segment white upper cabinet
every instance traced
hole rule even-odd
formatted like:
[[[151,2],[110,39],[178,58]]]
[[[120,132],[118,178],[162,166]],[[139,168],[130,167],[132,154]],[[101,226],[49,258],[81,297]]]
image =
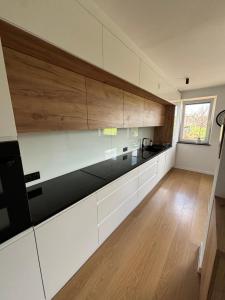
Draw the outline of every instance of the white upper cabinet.
[[[177,100],[181,98],[181,96],[179,92],[164,79],[162,78],[160,78],[158,88],[157,95],[160,97],[169,101]]]
[[[158,89],[159,82],[159,78],[157,77],[155,72],[145,63],[142,61],[141,60],[140,69],[140,87],[146,90],[152,92],[150,93],[156,94]]]
[[[140,60],[138,56],[123,43],[115,36],[109,31],[105,28],[103,28],[103,51],[104,69],[115,75],[128,81],[136,85],[139,85],[139,72]]]
[[[1,40],[0,42],[0,141],[4,140],[15,139],[17,135],[16,130],[15,122],[12,107],[11,99],[9,91],[8,84],[5,67],[2,49]]]
[[[140,69],[140,87],[164,99],[170,101],[180,99],[180,93],[164,79],[158,74],[146,63],[142,61],[141,60]]]
[[[26,232],[18,236],[11,239],[0,246],[0,300],[45,300],[44,294],[36,247],[34,233],[31,229]]]
[[[28,1],[21,0],[13,1],[8,1],[4,0],[0,2],[0,17],[1,17],[11,22],[53,44],[75,55],[76,56],[100,67],[103,65],[102,52],[102,24],[76,1],[75,0],[59,1],[50,0]]]
[[[61,1],[48,0],[30,1],[19,0],[15,1],[0,0],[0,18],[12,23],[33,34],[88,62],[106,70],[113,74],[164,98],[170,100],[178,99],[180,96],[176,89],[166,84],[162,78],[150,67],[137,47],[134,47],[132,40],[125,38],[123,32],[113,25],[110,19],[98,9],[94,8],[91,1],[77,1],[73,0]]]

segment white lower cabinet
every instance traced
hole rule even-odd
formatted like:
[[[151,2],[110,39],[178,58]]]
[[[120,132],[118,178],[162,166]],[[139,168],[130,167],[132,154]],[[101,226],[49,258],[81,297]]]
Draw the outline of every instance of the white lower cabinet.
[[[165,162],[165,173],[167,173],[173,166],[174,168],[175,163],[175,159],[176,149],[177,148],[173,147],[171,148],[165,152],[166,157]]]
[[[137,200],[138,180],[138,167],[130,172],[123,176],[117,180],[107,185],[97,192],[98,206],[98,215],[99,237],[99,243],[101,244],[115,229],[124,219],[136,205]]]
[[[106,218],[105,218],[103,222],[99,224],[99,244],[102,244],[107,237],[117,228],[120,224],[129,214],[138,204],[138,196],[137,192],[136,192],[123,202],[121,206],[120,206],[114,211]]]
[[[139,182],[138,196],[139,202],[141,202],[149,192],[153,189],[157,182],[158,164],[157,158],[156,158],[152,160],[145,164],[144,164],[140,167]]]
[[[35,227],[36,238],[38,249],[40,263],[46,296],[47,299],[51,299],[79,269],[92,254],[132,211],[155,186],[174,164],[174,152],[169,149],[160,155],[129,172],[106,186],[50,219]]]
[[[174,167],[175,163],[176,147],[172,147],[158,156],[158,172],[157,181],[160,181],[170,170],[170,169]]]
[[[99,244],[102,244],[106,238],[110,235],[129,214],[145,197],[156,185],[169,170],[173,165],[171,148],[153,159],[143,164],[137,168],[131,171],[117,180],[107,185],[97,192],[98,206],[98,216],[99,238]]]
[[[85,262],[98,247],[97,209],[97,202],[95,194],[82,200],[71,207],[46,222],[41,224],[35,228],[39,256],[42,274],[47,299],[51,299],[65,284]]]
[[[33,229],[31,229],[13,238],[0,246],[0,300],[45,300],[44,294],[41,277],[34,235]]]
[[[107,193],[106,197],[102,197],[103,193],[105,194],[105,193],[111,187],[107,186],[98,192],[97,191],[98,207],[98,223],[100,223],[106,218],[110,215],[121,206],[123,205],[124,201],[125,201],[133,194],[137,191],[138,187],[138,176],[137,172],[134,173],[132,172],[130,177],[125,179],[127,179],[127,181],[121,180],[118,181],[113,183],[114,189],[111,193]]]
[[[158,157],[158,167],[157,182],[159,182],[165,174],[166,172],[166,154],[165,152],[161,154]]]

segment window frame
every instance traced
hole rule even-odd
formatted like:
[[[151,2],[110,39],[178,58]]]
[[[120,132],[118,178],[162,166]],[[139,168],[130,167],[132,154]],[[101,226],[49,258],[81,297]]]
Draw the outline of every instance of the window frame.
[[[182,109],[180,125],[179,142],[182,143],[198,145],[209,145],[210,143],[211,136],[213,123],[213,119],[215,107],[216,97],[214,96],[212,97],[207,97],[191,99],[187,99],[182,101]],[[205,104],[203,103],[208,103],[210,104],[210,108],[208,118],[207,124],[206,139],[201,141],[197,140],[192,140],[184,139],[182,138],[184,129],[185,108],[187,106],[185,105],[198,104]]]

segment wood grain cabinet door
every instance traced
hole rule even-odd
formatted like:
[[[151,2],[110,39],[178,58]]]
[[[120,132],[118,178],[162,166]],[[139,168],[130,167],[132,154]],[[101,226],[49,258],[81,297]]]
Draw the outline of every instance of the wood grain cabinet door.
[[[123,128],[123,94],[122,90],[92,79],[86,78],[87,99],[88,115],[88,125],[90,129],[101,128],[112,127]]]
[[[87,129],[87,116],[86,97],[85,80],[84,76],[78,74],[29,56],[4,47],[4,54],[9,85],[17,128],[17,132],[31,132],[59,130]]]
[[[126,92],[124,92],[124,127],[143,127],[144,107],[144,99],[133,94]]]
[[[146,99],[145,101],[144,99],[144,125],[147,126],[163,126],[165,122],[165,106],[162,105],[151,101]]]

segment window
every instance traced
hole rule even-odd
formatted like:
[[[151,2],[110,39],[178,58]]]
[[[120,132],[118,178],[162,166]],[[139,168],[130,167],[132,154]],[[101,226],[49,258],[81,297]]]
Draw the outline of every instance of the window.
[[[180,138],[180,142],[203,144],[208,144],[210,136],[212,120],[213,105],[213,101],[214,100],[210,99],[199,100],[183,101],[183,112],[181,125]]]

